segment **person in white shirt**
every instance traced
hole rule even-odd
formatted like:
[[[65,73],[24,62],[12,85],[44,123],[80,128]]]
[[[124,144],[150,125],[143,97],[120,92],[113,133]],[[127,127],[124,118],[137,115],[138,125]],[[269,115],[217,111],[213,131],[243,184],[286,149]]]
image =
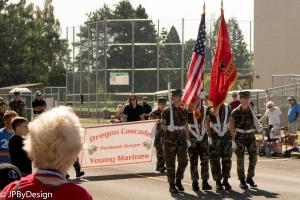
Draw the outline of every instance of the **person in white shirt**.
[[[267,117],[269,121],[269,126],[272,127],[270,131],[270,139],[276,139],[280,138],[280,130],[282,123],[281,115],[282,113],[279,107],[275,107],[275,106],[274,102],[270,101],[266,104],[267,109],[266,111],[259,121],[264,121]]]

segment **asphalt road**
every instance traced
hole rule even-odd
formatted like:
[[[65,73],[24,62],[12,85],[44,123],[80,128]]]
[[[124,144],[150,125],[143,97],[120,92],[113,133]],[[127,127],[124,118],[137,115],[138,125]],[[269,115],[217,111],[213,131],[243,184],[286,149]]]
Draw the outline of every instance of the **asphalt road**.
[[[183,184],[186,192],[177,194],[170,194],[168,190],[168,185],[166,175],[155,172],[155,157],[152,163],[92,169],[85,169],[86,175],[80,179],[72,179],[74,176],[74,169],[70,171],[72,181],[82,186],[92,195],[95,200],[136,200],[187,199],[241,199],[245,200],[256,199],[300,199],[300,159],[295,158],[285,159],[281,158],[275,159],[258,158],[255,181],[258,185],[257,189],[240,190],[236,169],[236,159],[233,155],[233,166],[232,166],[230,182],[233,188],[231,191],[225,191],[217,192],[215,188],[215,183],[212,178],[208,181],[214,188],[210,191],[201,191],[197,193],[192,190],[191,185],[192,182],[190,178],[189,165],[186,170]]]

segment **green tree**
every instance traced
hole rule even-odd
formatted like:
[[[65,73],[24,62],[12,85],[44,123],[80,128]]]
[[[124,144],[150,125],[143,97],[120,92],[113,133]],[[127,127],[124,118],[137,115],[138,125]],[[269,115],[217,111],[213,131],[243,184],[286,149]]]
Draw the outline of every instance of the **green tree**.
[[[243,33],[242,32],[236,19],[234,18],[230,18],[228,24],[228,29],[230,37],[231,46],[233,53],[235,62],[237,69],[243,69],[248,71],[249,73],[249,70],[252,64],[252,56],[248,49],[247,50],[247,45],[244,39]]]
[[[6,5],[8,1],[9,0],[0,0],[0,11],[2,11]]]
[[[134,42],[152,42],[156,41],[156,32],[154,24],[151,20],[147,20],[148,16],[144,8],[140,5],[135,9],[128,0],[123,0],[116,5],[113,10],[106,5],[88,14],[88,19],[81,28],[79,33],[80,41],[76,45],[79,49],[79,54],[77,55],[75,64],[76,68],[86,71],[91,71],[91,69],[104,69],[105,59],[105,52],[107,57],[107,67],[110,69],[131,69],[133,64],[132,59],[133,49],[131,45],[115,45],[121,43],[131,44],[134,37]],[[134,64],[135,68],[139,68],[156,67],[156,50],[153,46],[141,45],[134,45]],[[145,79],[143,78],[148,74],[145,72],[135,71],[135,83],[136,92],[149,91],[153,89],[153,80]],[[108,92],[129,91],[131,90],[131,85],[127,86],[108,86]],[[145,20],[133,21],[118,21],[113,19],[134,19],[136,18]],[[104,82],[102,81],[96,86],[96,90],[103,87]],[[128,71],[130,79],[132,80],[131,71]],[[114,45],[105,45],[105,43],[110,43]],[[132,32],[134,26],[134,35]],[[109,81],[109,73],[107,79]],[[139,83],[144,82],[144,84]]]
[[[246,72],[249,72],[252,65],[252,55],[247,48],[247,45],[244,39],[243,33],[240,28],[238,22],[235,18],[230,18],[227,23],[227,27],[230,39],[230,42],[234,59],[235,64],[238,71],[242,70]],[[215,23],[214,28],[214,32],[213,30],[212,35],[209,35],[210,40],[212,41],[210,44],[212,50],[215,54],[217,42],[220,23],[220,18],[218,18],[218,19]]]
[[[67,42],[59,38],[60,27],[58,21],[55,20],[53,13],[53,8],[50,0],[46,0],[44,9],[35,8],[33,4],[26,4],[26,0],[20,0],[20,3],[4,5],[6,1],[0,1],[0,6],[2,10],[0,13],[0,25],[1,29],[0,36],[0,69],[1,73],[6,75],[0,77],[0,85],[8,85],[20,83],[39,82],[62,86],[65,85],[65,78],[64,67],[68,60]]]
[[[160,57],[159,55],[160,63],[160,68],[168,68],[172,70],[167,70],[161,71],[160,76],[160,90],[166,89],[167,87],[167,83],[170,82],[173,88],[176,87],[176,88],[181,87],[180,83],[181,75],[181,70],[176,70],[171,68],[181,68],[181,45],[181,41],[179,37],[179,35],[175,27],[173,25],[168,33],[167,29],[163,29],[161,34],[160,36],[160,40],[163,44],[160,50]]]

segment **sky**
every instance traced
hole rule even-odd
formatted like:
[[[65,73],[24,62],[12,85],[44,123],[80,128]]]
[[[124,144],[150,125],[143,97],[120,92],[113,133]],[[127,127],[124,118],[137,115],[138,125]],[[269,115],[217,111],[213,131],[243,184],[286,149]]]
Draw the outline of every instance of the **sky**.
[[[204,0],[130,0],[134,7],[136,7],[140,4],[144,6],[150,18],[155,19],[179,19],[183,18],[192,19],[199,19],[202,12],[203,4]],[[55,8],[54,12],[56,16],[60,21],[63,28],[67,26],[74,26],[82,24],[86,18],[86,14],[100,7],[105,3],[112,7],[120,1],[118,0],[53,0],[53,4]],[[253,0],[224,0],[225,17],[235,17],[239,20],[245,21],[244,20],[248,21],[253,19],[253,9],[254,5]],[[220,13],[221,0],[206,0],[206,12],[207,16],[211,16],[214,13],[217,17]],[[44,0],[26,0],[39,6],[43,6]],[[20,0],[11,0],[8,2],[17,2]]]
[[[170,25],[175,25],[175,26],[181,36],[181,23],[180,19],[184,18],[188,20],[185,25],[185,39],[192,37],[196,37],[200,16],[202,12],[204,0],[129,0],[135,8],[140,4],[147,9],[146,11],[151,19],[155,20],[160,19],[161,21],[161,27],[163,26],[168,29]],[[86,19],[86,14],[100,7],[105,3],[112,7],[120,1],[118,0],[53,0],[54,11],[55,15],[59,20],[61,25],[63,35],[67,27],[82,25]],[[246,41],[250,40],[250,28],[249,21],[253,20],[254,10],[254,0],[224,0],[225,18],[234,17],[240,22],[240,26],[244,33]],[[206,8],[206,15],[208,19],[213,15],[217,18],[220,14],[221,0],[205,0]],[[27,2],[33,3],[38,6],[42,7],[44,0],[27,0]],[[11,0],[9,2],[17,2],[20,0]],[[188,19],[194,19],[189,21]]]

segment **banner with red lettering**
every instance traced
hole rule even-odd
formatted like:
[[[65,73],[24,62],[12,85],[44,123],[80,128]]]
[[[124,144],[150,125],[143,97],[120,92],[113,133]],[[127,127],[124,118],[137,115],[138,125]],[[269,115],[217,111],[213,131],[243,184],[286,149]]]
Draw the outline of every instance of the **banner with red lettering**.
[[[154,143],[155,134],[156,128],[156,120],[148,120],[144,121],[125,123],[121,123],[102,126],[89,127],[85,128],[84,143],[80,159],[82,168],[94,168],[106,166],[110,166],[132,164],[140,163],[151,162],[152,158],[152,150]]]

